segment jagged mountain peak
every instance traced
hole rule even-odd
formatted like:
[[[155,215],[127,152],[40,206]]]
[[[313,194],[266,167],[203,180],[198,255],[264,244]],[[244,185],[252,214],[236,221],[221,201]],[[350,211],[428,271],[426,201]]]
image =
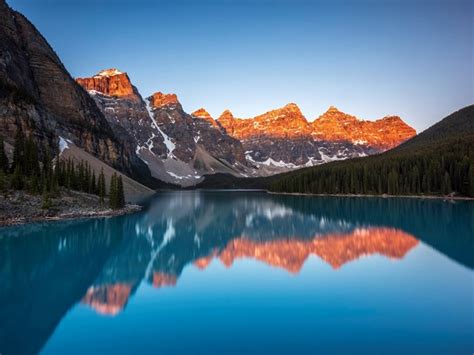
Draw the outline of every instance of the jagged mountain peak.
[[[326,112],[341,112],[336,106],[330,105]]]
[[[405,123],[399,116],[386,116],[375,121],[361,120],[354,116],[342,112],[332,106],[328,110],[311,123],[313,130],[313,136],[321,140],[340,141],[345,141],[353,143],[357,145],[368,145],[380,151],[392,148],[415,135],[416,131]]]
[[[203,108],[201,108],[191,113],[191,116],[209,122],[212,126],[217,127],[218,127],[218,124],[217,123],[209,113],[208,111]]]
[[[228,109],[226,109],[219,117],[218,119],[219,121],[224,120],[231,120],[235,119],[235,118],[232,112]]]
[[[231,135],[238,139],[245,139],[262,136],[267,136],[283,138],[284,137],[288,138],[293,137],[309,136],[311,133],[310,125],[302,113],[297,105],[293,103],[289,103],[283,107],[269,111],[253,118],[245,119],[234,119],[230,111],[226,111],[220,116],[219,121],[223,128]]]
[[[301,113],[301,111],[299,107],[296,103],[291,102],[287,104],[282,108],[285,109],[293,111],[297,111],[297,112]]]
[[[336,107],[331,105],[328,109],[313,122],[314,123],[319,120],[320,121],[359,121],[359,119],[355,116],[347,114],[343,112]]]
[[[302,123],[308,123],[305,117],[302,113],[299,107],[294,103],[288,103],[288,104],[280,108],[268,111],[261,115],[255,117],[254,120],[260,121],[261,120],[275,120],[289,122],[295,121],[299,121]]]
[[[402,122],[404,125],[405,123],[399,116],[395,115],[387,115],[381,118],[376,121],[394,122]]]
[[[136,88],[133,86],[129,77],[126,73],[114,68],[106,69],[101,71],[92,77],[77,78],[75,81],[92,94],[97,93],[114,97],[127,98],[131,98],[138,101],[140,100],[140,96]]]
[[[109,77],[113,76],[127,74],[115,68],[110,68],[112,69],[108,69],[102,70],[94,76],[97,77]]]
[[[192,116],[205,119],[213,119],[212,117],[207,110],[203,108],[200,108],[191,113]]]
[[[155,92],[154,94],[147,98],[149,99],[150,105],[154,108],[158,108],[170,106],[176,106],[180,108],[181,108],[181,105],[176,94],[172,93],[167,94],[160,92]]]
[[[289,103],[283,107],[269,111],[252,119],[254,121],[253,128],[267,132],[277,136],[297,136],[311,133],[310,132],[309,125],[307,120],[297,105],[293,103]]]
[[[228,134],[238,139],[240,139],[234,136],[234,129],[236,126],[237,121],[232,113],[229,109],[226,109],[219,117],[217,121],[219,126]]]

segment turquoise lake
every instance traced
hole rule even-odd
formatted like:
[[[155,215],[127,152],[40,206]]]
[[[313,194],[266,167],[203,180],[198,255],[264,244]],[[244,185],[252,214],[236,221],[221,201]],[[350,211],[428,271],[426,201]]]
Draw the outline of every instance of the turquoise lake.
[[[263,192],[235,191],[185,191],[158,193],[141,213],[120,217],[45,223],[0,229],[0,354],[343,354],[472,354],[474,350],[474,202],[391,198],[350,198],[271,195]]]

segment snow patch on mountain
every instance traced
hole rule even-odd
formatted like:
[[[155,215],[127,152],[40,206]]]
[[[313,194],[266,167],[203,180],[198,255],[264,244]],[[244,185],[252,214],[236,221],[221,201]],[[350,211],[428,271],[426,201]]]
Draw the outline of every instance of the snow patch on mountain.
[[[152,121],[153,125],[162,136],[164,141],[164,143],[168,151],[168,157],[171,158],[173,157],[173,152],[176,147],[176,145],[172,142],[171,138],[162,131],[159,127],[154,117],[153,112],[148,99],[144,99],[146,106],[146,108]]]
[[[321,163],[325,163],[338,160],[343,160],[348,158],[345,156],[340,157],[336,155],[332,156],[326,155],[324,151],[322,149],[318,149],[319,154],[321,155],[321,159],[322,159]]]
[[[69,144],[73,144],[72,141],[71,141],[67,139],[62,138],[64,137],[59,137],[59,147],[61,154],[66,149],[70,149]]]
[[[114,68],[115,69],[110,69],[104,70],[98,73],[95,77],[108,77],[117,75],[124,74],[124,73]]]

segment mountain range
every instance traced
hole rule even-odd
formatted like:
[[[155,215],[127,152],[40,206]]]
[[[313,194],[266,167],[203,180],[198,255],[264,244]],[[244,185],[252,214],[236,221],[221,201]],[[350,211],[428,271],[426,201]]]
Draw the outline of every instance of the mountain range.
[[[317,194],[363,194],[414,195],[448,195],[452,197],[456,195],[474,197],[474,105],[470,105],[451,114],[415,137],[400,145],[390,150],[378,155],[357,159],[353,159],[300,170],[277,176],[267,187],[276,192],[306,193]]]
[[[130,147],[135,147],[136,154],[147,164],[153,176],[161,180],[186,186],[200,182],[204,175],[222,173],[240,177],[266,176],[297,168],[318,165],[326,162],[379,153],[396,146],[416,134],[415,130],[407,125],[398,116],[388,116],[373,122],[360,120],[333,107],[312,122],[308,122],[296,104],[291,103],[253,118],[235,118],[228,109],[216,120],[203,107],[189,114],[185,112],[176,94],[157,92],[146,98],[142,97],[126,73],[116,69],[106,69],[91,77],[75,79],[95,101],[117,136]]]

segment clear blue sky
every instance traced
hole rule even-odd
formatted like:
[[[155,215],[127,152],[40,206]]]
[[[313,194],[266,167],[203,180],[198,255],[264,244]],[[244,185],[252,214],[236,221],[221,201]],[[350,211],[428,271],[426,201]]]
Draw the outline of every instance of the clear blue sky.
[[[158,91],[176,93],[187,112],[203,106],[215,117],[228,107],[239,117],[250,117],[292,102],[297,103],[308,119],[312,120],[332,105],[365,119],[374,119],[389,114],[398,114],[419,131],[424,129],[451,112],[474,102],[473,81],[473,39],[474,9],[471,0],[418,1],[414,0],[326,1],[270,0],[241,1],[221,0],[210,1],[72,0],[7,0],[12,7],[26,15],[51,43],[73,76],[90,76],[102,69],[114,67],[127,72],[144,97]]]

